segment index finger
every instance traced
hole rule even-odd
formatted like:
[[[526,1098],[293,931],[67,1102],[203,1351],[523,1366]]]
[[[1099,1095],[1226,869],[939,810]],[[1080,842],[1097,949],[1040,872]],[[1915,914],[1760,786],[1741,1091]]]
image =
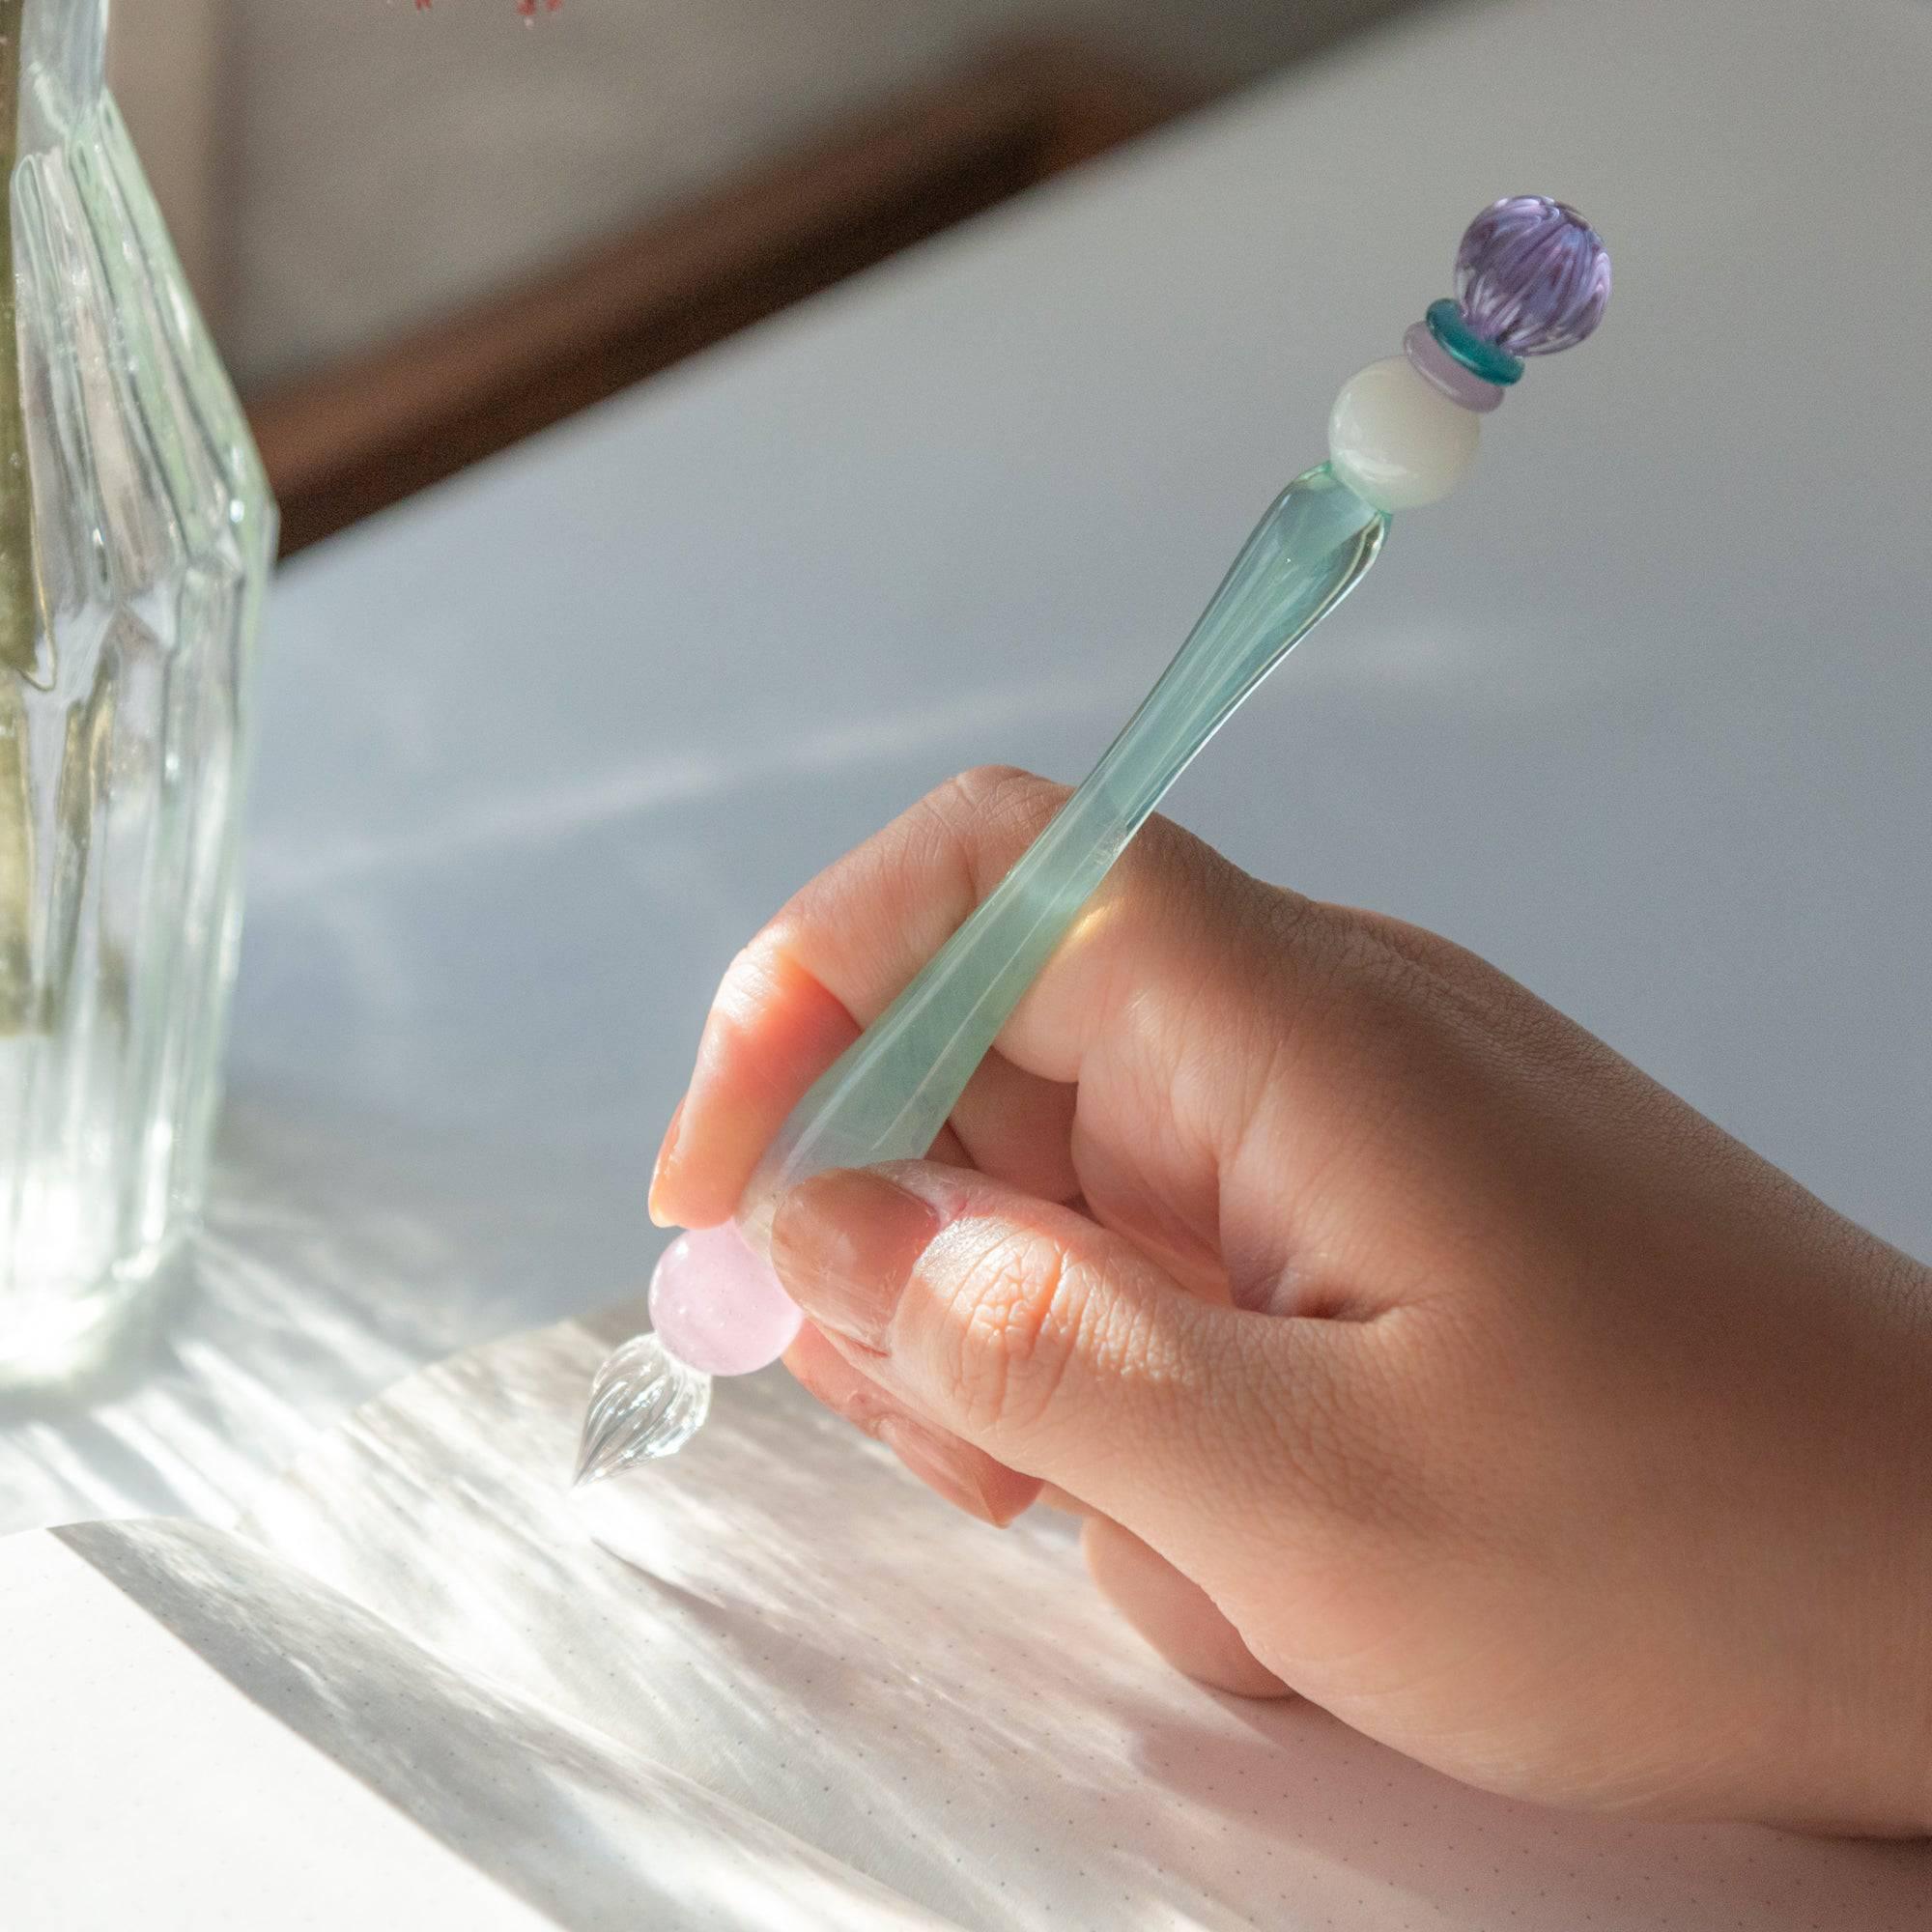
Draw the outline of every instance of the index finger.
[[[1070,1162],[1071,1091],[1103,1062],[1120,1103],[1147,1113],[1149,1094],[1160,1094],[1168,1164],[1185,1169],[1210,1218],[1222,1126],[1239,1112],[1240,1089],[1266,1071],[1238,1019],[1279,967],[1284,918],[1304,902],[1259,884],[1166,820],[1153,819],[1137,838],[1009,1022],[970,1098],[983,1121],[1020,1122],[1024,1158],[1008,1147],[1006,1165],[1032,1164],[1031,1189],[1060,1199],[1079,1189]],[[1024,773],[993,767],[969,773],[938,789],[802,889],[733,962],[713,1004],[677,1129],[661,1161],[651,1202],[656,1219],[692,1227],[727,1218],[764,1149],[809,1084],[896,994],[989,893],[1065,802],[1067,790]],[[1205,994],[1217,1018],[1213,1027],[1184,1023]],[[954,1121],[976,1153],[974,1122],[964,1107]]]

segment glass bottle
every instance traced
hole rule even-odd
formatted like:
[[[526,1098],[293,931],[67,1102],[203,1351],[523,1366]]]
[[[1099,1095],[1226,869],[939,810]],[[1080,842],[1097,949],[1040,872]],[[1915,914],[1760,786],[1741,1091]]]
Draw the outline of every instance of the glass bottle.
[[[0,0],[0,122],[11,182],[0,283],[0,1367],[56,1357],[156,1269],[194,1220],[203,1193],[238,927],[237,838],[246,773],[255,636],[275,543],[275,509],[241,410],[205,329],[104,79],[106,0]]]

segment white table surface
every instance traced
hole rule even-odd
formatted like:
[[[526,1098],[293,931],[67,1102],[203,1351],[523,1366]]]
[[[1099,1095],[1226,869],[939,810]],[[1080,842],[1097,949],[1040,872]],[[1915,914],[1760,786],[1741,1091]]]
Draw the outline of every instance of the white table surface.
[[[140,1509],[227,1517],[312,1433],[406,1370],[457,1347],[635,1292],[655,1250],[642,1183],[717,973],[788,889],[956,767],[999,758],[1075,778],[1164,660],[1278,481],[1317,457],[1332,391],[1442,292],[1461,225],[1494,194],[1536,187],[1576,200],[1610,239],[1619,279],[1609,324],[1589,349],[1536,367],[1488,433],[1480,473],[1451,504],[1402,521],[1371,583],[1216,743],[1169,809],[1258,872],[1436,926],[1494,958],[1855,1216],[1910,1249],[1932,1251],[1932,893],[1925,841],[1932,819],[1932,12],[1915,0],[1529,0],[1428,14],[951,234],[316,552],[289,571],[272,614],[226,1149],[209,1239],[141,1329],[77,1389],[0,1399],[0,1529]]]

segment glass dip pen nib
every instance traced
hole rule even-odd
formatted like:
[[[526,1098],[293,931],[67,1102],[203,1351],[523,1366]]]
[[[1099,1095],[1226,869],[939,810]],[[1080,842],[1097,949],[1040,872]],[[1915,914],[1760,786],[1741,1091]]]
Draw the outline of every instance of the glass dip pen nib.
[[[747,1374],[778,1359],[803,1320],[766,1262],[775,1205],[790,1187],[818,1171],[924,1156],[982,1058],[1095,889],[1180,772],[1285,655],[1348,595],[1378,556],[1392,514],[1441,499],[1463,477],[1477,450],[1481,421],[1521,378],[1525,359],[1580,343],[1601,322],[1611,287],[1608,257],[1598,236],[1573,209],[1539,196],[1501,199],[1471,223],[1457,254],[1454,297],[1435,301],[1406,335],[1402,355],[1368,365],[1344,386],[1329,416],[1329,461],[1293,479],[1266,513],[1181,649],[1084,783],[973,916],[798,1103],[755,1171],[731,1225],[681,1235],[657,1264],[649,1294],[652,1328],[608,1359],[594,1382],[576,1480],[591,1483],[639,1461],[675,1454],[705,1421],[713,1377]]]

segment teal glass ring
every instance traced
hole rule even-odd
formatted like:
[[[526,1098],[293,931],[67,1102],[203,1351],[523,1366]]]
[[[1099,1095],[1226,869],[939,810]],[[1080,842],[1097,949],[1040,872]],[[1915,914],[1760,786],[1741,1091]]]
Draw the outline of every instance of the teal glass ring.
[[[1481,380],[1502,388],[1516,384],[1524,373],[1524,361],[1499,347],[1477,336],[1463,318],[1456,299],[1445,298],[1432,303],[1426,313],[1427,327],[1445,352]]]

